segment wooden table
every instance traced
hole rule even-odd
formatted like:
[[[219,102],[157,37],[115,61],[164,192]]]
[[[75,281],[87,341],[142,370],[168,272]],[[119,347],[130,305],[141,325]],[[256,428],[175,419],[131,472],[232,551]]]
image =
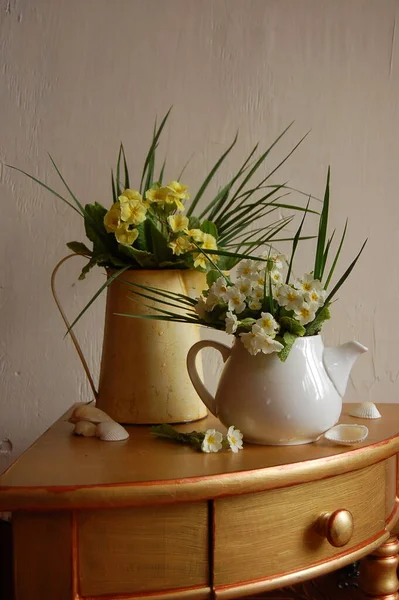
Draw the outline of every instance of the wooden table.
[[[0,477],[0,509],[13,511],[16,600],[140,599],[185,599],[189,600],[238,598],[292,584],[329,572],[368,555],[362,563],[362,585],[370,598],[397,599],[398,582],[395,573],[398,562],[398,541],[389,534],[398,519],[397,474],[397,454],[399,450],[399,406],[381,404],[382,419],[365,422],[369,429],[368,440],[354,447],[335,446],[325,440],[309,445],[285,447],[246,446],[238,453],[205,454],[151,436],[147,426],[130,427],[130,440],[113,443],[73,436],[67,413]],[[178,427],[185,431],[221,427],[212,416],[203,421]],[[356,422],[347,414],[349,405],[345,405],[341,422]],[[353,534],[347,526],[349,511],[354,519]]]

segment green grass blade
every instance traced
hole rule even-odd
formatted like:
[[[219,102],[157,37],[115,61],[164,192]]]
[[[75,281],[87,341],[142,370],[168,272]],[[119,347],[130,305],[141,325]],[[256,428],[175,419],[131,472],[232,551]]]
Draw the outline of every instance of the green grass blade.
[[[163,289],[162,292],[159,288],[155,288],[151,286],[145,286],[127,280],[121,279],[120,281],[130,286],[139,287],[137,288],[143,289],[167,298],[173,300],[184,302],[192,306],[196,304],[196,300],[189,297],[183,294],[172,292],[167,291]],[[133,289],[132,292],[136,293]]]
[[[325,284],[324,288],[327,289],[329,285],[339,258],[343,245],[346,234],[348,222],[348,220],[346,220],[346,221],[343,233],[340,242],[338,249],[331,267]]]
[[[122,155],[122,145],[121,143],[119,150],[117,163],[116,174],[116,184],[117,194],[118,198],[121,195],[122,191],[120,184],[120,166]]]
[[[293,123],[292,121],[286,128],[277,138],[265,152],[261,155],[247,175],[243,180],[240,185],[237,189],[233,198],[233,201],[237,197],[239,193],[245,186],[255,173],[262,164],[275,145],[276,145],[289,129]]]
[[[164,172],[166,164],[166,159],[165,159],[162,165],[162,167],[158,178],[158,182],[162,185],[164,174]]]
[[[359,258],[362,253],[365,246],[368,240],[366,239],[363,244],[359,252],[348,268],[333,289],[327,297],[325,301],[325,305],[329,303],[345,281],[350,274],[357,262]]]
[[[143,184],[146,177],[147,170],[150,162],[155,151],[158,141],[166,123],[170,113],[173,107],[170,107],[168,111],[162,120],[159,128],[154,130],[152,142],[150,148],[146,157],[144,165],[141,179],[140,184],[140,193],[143,194],[146,190],[143,189]]]
[[[26,172],[21,169],[10,165],[4,165],[7,167],[19,172],[23,174],[35,182],[61,200],[69,206],[80,215],[84,217],[84,213],[82,210],[78,210],[74,205],[58,193],[43,182]]]
[[[322,264],[320,276],[320,281],[322,281],[324,273],[328,258],[330,249],[336,230],[334,228],[334,230],[330,238],[329,238],[324,251]]]
[[[200,187],[189,208],[186,213],[188,217],[192,214],[203,194],[207,188],[210,182],[221,165],[236,144],[238,137],[238,133],[237,133],[232,143],[228,148],[222,155],[218,160]]]
[[[129,268],[129,265],[120,269],[110,277],[106,279],[105,283],[101,286],[79,314],[70,326],[67,331],[66,336],[70,332],[75,325],[102,292],[106,288],[121,274]]]
[[[182,323],[188,323],[193,322],[202,325],[206,325],[205,321],[199,320],[193,320],[193,321],[183,318],[179,318],[169,317],[161,315],[141,315],[125,313],[113,313],[117,316],[120,316],[139,319],[159,320],[164,321]]]
[[[124,167],[124,177],[125,181],[124,185],[124,189],[129,189],[130,187],[130,182],[128,168],[125,153],[124,149],[123,144],[121,144],[121,148],[122,152]]]
[[[190,308],[182,307],[182,303],[178,304],[170,302],[167,301],[162,299],[162,297],[150,296],[152,295],[142,293],[135,290],[131,290],[134,294],[152,301],[162,304],[170,306],[174,308],[189,310],[193,311],[193,307],[190,306]]]
[[[315,257],[314,274],[314,279],[321,280],[321,276],[323,263],[323,258],[325,251],[325,243],[327,232],[328,223],[329,203],[329,194],[330,172],[330,166],[328,169],[327,178],[322,211],[320,217],[316,253]]]
[[[294,237],[293,242],[291,255],[286,280],[286,282],[288,285],[292,269],[293,263],[293,262],[300,236],[304,223],[307,213],[307,211],[305,211],[298,229]],[[308,206],[310,202],[310,197],[308,200],[307,206]]]
[[[82,205],[73,193],[69,187],[57,166],[50,154],[49,155],[50,159],[57,173],[67,190],[70,195],[81,212],[84,216],[88,216],[83,206]]]
[[[111,177],[112,191],[113,203],[116,203],[118,199],[116,192],[113,170],[111,168]]]

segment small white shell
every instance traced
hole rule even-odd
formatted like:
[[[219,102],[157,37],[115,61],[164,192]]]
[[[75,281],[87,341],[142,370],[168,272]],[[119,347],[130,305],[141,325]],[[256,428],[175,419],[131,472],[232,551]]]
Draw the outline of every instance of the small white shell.
[[[349,413],[350,416],[354,416],[359,418],[370,419],[378,419],[382,416],[377,407],[373,402],[365,402],[358,404],[354,407],[353,407]]]
[[[324,435],[325,438],[337,444],[344,445],[350,445],[364,441],[368,435],[368,428],[363,425],[351,424],[339,424],[327,431]]]
[[[102,440],[107,441],[119,441],[127,439],[130,436],[126,429],[119,424],[113,421],[109,421],[107,422],[103,422],[98,424],[96,430],[96,436]]]
[[[112,421],[111,417],[110,417],[103,411],[99,409],[92,405],[83,405],[74,409],[70,418],[69,417],[69,422],[74,423],[81,421],[87,421],[91,423],[97,424],[103,422]]]
[[[96,435],[96,425],[87,421],[81,421],[77,422],[74,428],[73,433],[76,435],[87,437],[92,437]]]

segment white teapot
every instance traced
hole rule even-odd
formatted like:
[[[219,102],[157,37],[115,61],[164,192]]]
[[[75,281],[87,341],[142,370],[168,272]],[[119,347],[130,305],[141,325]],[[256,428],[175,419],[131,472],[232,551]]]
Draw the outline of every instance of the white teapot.
[[[368,349],[356,341],[345,343],[337,347],[325,347],[320,335],[297,338],[286,361],[282,362],[275,353],[266,355],[261,353],[254,356],[247,351],[241,341],[236,338],[231,348],[218,342],[205,340],[195,343],[188,352],[187,359],[188,372],[195,389],[208,409],[227,427],[233,425],[243,433],[245,442],[270,445],[292,445],[309,443],[314,441],[338,422],[342,408],[342,402],[351,369],[357,357]],[[205,347],[213,347],[221,353],[225,363],[215,397],[210,394],[199,377],[195,363],[196,354]]]

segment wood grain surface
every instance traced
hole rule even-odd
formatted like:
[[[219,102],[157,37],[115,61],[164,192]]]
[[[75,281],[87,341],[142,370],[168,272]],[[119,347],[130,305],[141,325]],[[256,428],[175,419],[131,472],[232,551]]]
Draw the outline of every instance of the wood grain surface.
[[[367,422],[369,436],[364,442],[352,447],[335,445],[322,438],[318,442],[301,446],[277,447],[245,444],[244,451],[237,454],[226,452],[215,454],[199,453],[188,447],[153,438],[146,426],[129,427],[130,438],[124,442],[104,443],[95,438],[78,438],[72,435],[72,425],[67,422],[69,411],[0,477],[0,510],[39,508],[83,508],[138,505],[144,502],[159,503],[204,499],[260,491],[315,480],[358,469],[382,460],[399,451],[399,438],[396,405],[380,405],[383,418]],[[208,417],[194,426],[199,430],[205,430],[209,427],[224,429],[214,417]],[[352,423],[357,420],[348,416],[349,405],[345,405],[340,421]],[[181,431],[194,430],[193,424],[178,426]]]

